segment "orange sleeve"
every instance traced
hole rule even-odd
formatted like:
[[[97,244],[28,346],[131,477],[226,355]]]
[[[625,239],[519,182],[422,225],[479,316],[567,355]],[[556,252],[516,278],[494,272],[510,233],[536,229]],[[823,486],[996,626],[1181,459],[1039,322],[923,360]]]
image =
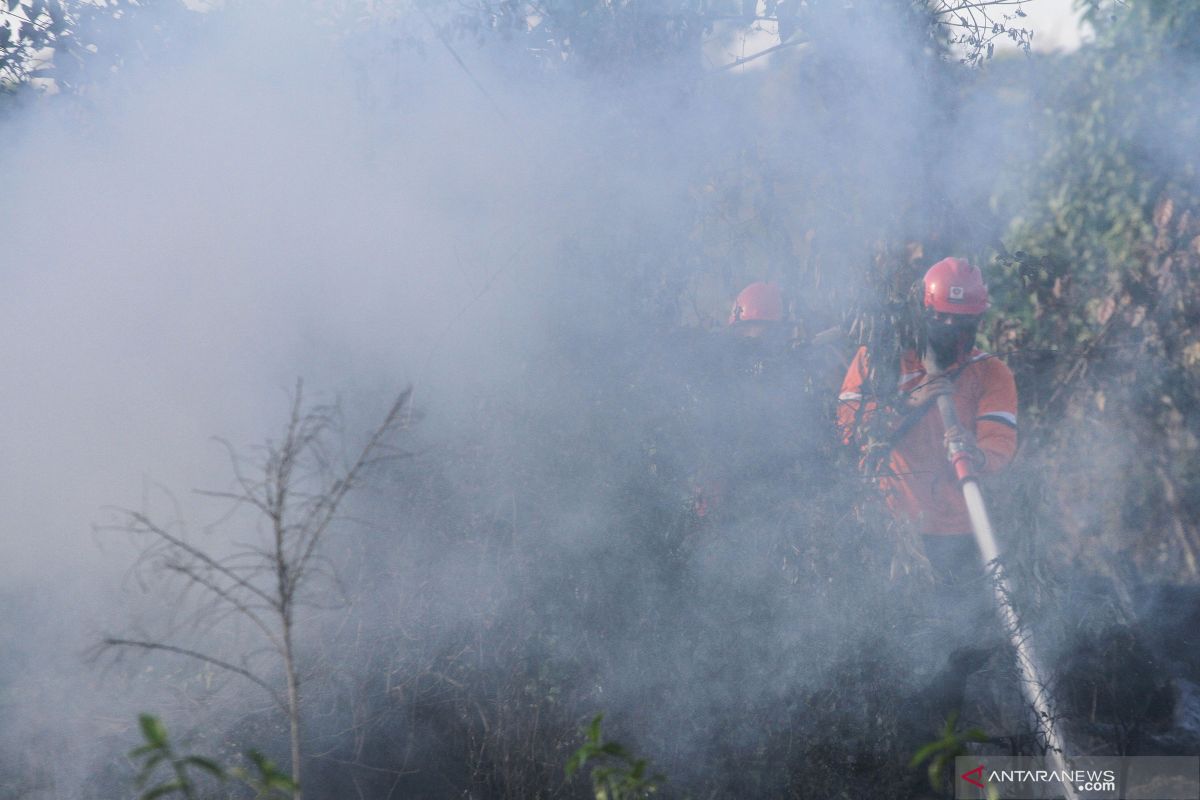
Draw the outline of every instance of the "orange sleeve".
[[[863,388],[868,370],[866,347],[860,347],[854,357],[843,380],[838,399],[837,412],[837,424],[842,441],[846,444],[851,443],[854,437],[854,428],[859,421],[860,409],[865,416],[873,407],[873,404],[862,410]]]
[[[976,442],[987,458],[982,470],[985,474],[997,472],[1003,469],[1013,460],[1017,447],[1017,395],[1014,378],[1008,366],[994,358],[987,360],[982,382],[982,391],[976,413],[975,428]]]

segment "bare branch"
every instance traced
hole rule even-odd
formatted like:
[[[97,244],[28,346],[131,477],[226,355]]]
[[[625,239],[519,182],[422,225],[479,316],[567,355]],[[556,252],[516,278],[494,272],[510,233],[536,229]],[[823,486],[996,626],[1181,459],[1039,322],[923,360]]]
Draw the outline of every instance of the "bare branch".
[[[765,49],[751,55],[739,58],[714,70],[716,72],[731,70],[786,48],[807,43],[808,39],[797,39],[779,44]]]
[[[268,638],[276,649],[282,652],[282,644],[278,639],[277,635],[255,611],[251,605],[244,602],[227,590],[189,566],[178,564],[168,564],[165,568],[183,576],[206,589],[217,597],[226,602],[256,625]],[[265,606],[271,610],[276,610],[276,606],[272,604]]]
[[[245,668],[230,663],[198,651],[173,645],[150,641],[106,637],[103,641],[104,647],[125,647],[150,651],[161,651],[183,655],[220,668],[243,677],[267,691],[272,698],[283,710],[287,711],[287,704],[272,686]]]
[[[296,562],[297,572],[302,572],[313,554],[323,532],[328,526],[345,496],[355,484],[358,477],[370,460],[376,449],[393,431],[402,420],[412,392],[411,386],[399,395],[382,422],[374,431],[354,463],[345,474],[318,503],[313,515],[317,521],[310,529],[307,543],[300,558]]]
[[[226,449],[235,480],[244,492],[241,496],[233,495],[241,502],[249,502],[265,514],[269,512],[264,500],[258,496],[257,490],[261,488],[261,484],[254,484],[242,473],[241,460],[232,444],[225,439],[216,436],[215,440]]]
[[[152,521],[143,513],[125,509],[124,512],[134,524],[128,528],[134,533],[149,533],[159,537],[174,547],[184,552],[230,579],[235,583],[268,603],[274,602],[271,597],[248,581],[240,577],[233,571],[203,551],[171,533]]]

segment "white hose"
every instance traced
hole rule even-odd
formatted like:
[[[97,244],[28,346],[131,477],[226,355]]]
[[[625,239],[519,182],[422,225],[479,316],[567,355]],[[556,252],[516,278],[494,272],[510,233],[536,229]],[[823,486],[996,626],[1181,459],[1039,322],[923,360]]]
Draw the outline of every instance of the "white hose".
[[[999,557],[998,546],[979,484],[973,476],[962,481],[962,491],[978,549],[985,569],[991,581],[995,606],[1003,628],[1015,652],[1022,693],[1034,712],[1036,726],[1041,735],[1054,771],[1062,773],[1068,770],[1065,745],[1058,727],[1055,705],[1028,631],[1022,625],[1012,604],[1012,589]],[[958,423],[950,395],[940,395],[937,400],[946,430]],[[1061,783],[1067,800],[1076,800],[1075,788],[1068,780]]]

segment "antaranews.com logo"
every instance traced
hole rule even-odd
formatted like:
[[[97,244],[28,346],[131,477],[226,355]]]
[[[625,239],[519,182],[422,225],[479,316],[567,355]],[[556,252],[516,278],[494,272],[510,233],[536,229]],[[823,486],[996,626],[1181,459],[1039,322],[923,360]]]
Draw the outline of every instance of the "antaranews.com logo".
[[[1067,769],[1054,769],[1046,758],[1035,757],[968,756],[956,758],[955,797],[959,800],[1038,800],[1067,797],[1083,800],[1200,800],[1200,757],[1087,757],[1067,758]]]

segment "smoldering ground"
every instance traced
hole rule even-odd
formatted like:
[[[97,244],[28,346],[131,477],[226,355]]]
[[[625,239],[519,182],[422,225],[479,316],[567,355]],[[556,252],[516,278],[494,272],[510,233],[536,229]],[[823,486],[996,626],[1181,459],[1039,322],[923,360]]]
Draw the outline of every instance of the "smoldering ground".
[[[962,76],[929,54],[904,12],[814,12],[814,38],[779,72],[721,71],[672,54],[660,18],[644,22],[663,54],[606,63],[602,47],[588,69],[551,69],[529,53],[537,31],[515,29],[509,39],[434,33],[451,15],[355,15],[320,6],[297,13],[235,6],[211,12],[178,46],[100,82],[89,95],[10,116],[4,203],[9,282],[3,318],[14,383],[4,400],[12,431],[4,466],[13,558],[7,563],[4,788],[13,797],[115,797],[126,791],[136,712],[156,711],[200,749],[226,758],[249,744],[285,754],[279,719],[256,690],[188,662],[127,656],[114,667],[79,657],[102,633],[134,625],[227,654],[249,645],[229,630],[171,631],[184,603],[169,585],[127,579],[135,553],[124,537],[94,539],[89,527],[107,503],[140,509],[147,482],[172,488],[201,542],[205,523],[224,513],[187,490],[229,486],[227,465],[211,434],[245,446],[277,433],[297,374],[315,400],[343,396],[349,439],[368,429],[391,393],[412,383],[416,416],[399,444],[414,455],[373,474],[327,551],[343,585],[302,619],[309,796],[529,796],[577,791],[560,772],[582,722],[604,710],[612,732],[668,772],[676,792],[759,793],[859,785],[887,774],[912,784],[903,759],[926,732],[919,689],[941,665],[936,648],[913,649],[914,609],[887,576],[891,541],[850,512],[864,488],[831,441],[827,385],[800,382],[761,406],[763,389],[719,327],[732,294],[752,278],[781,282],[809,334],[843,321],[838,310],[857,304],[880,238],[934,235],[935,247],[981,250],[992,231],[974,215],[948,210],[946,197],[981,197],[987,171],[945,154],[947,138],[986,152],[1008,144],[979,103],[959,103]],[[730,463],[751,464],[766,451],[785,468],[742,471],[717,492]],[[173,515],[161,492],[149,491],[150,510]],[[697,489],[713,509],[697,514]]]

